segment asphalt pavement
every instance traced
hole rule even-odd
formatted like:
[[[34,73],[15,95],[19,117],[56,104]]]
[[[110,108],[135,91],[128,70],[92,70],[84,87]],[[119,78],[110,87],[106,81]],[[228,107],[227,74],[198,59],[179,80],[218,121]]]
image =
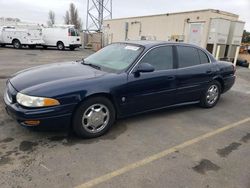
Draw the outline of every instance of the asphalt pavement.
[[[0,188],[32,188],[39,187],[62,188],[77,187],[82,188],[86,187],[129,188],[133,187],[150,188],[167,188],[250,188],[250,80],[250,69],[238,68],[236,85],[229,92],[223,95],[215,108],[211,109],[203,109],[196,105],[158,111],[120,120],[113,126],[109,133],[99,138],[87,140],[77,138],[72,134],[69,138],[66,132],[34,132],[20,126],[6,114],[2,100],[0,100]],[[88,50],[64,51],[36,49],[32,50],[27,49],[17,50],[10,48],[0,48],[0,98],[2,98],[6,80],[14,73],[23,69],[43,64],[72,61],[83,58],[94,52]]]

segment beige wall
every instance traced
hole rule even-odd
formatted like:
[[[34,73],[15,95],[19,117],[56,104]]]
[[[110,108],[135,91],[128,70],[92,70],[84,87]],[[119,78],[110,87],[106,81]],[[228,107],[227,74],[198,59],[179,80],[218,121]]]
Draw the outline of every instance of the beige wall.
[[[232,20],[236,20],[238,19],[237,15],[230,14],[222,12],[218,13],[213,10],[206,10],[204,11],[196,11],[190,12],[169,14],[150,16],[119,19],[108,20],[104,21],[104,25],[105,41],[108,41],[108,43],[124,41],[125,39],[125,22],[129,22],[128,31],[128,40],[140,40],[141,36],[148,36],[154,37],[158,40],[166,41],[170,40],[172,35],[184,35],[184,42],[188,42],[189,38],[188,39],[190,23],[199,22],[203,23],[203,29],[201,42],[201,46],[205,48],[207,41],[208,33],[210,21],[211,18],[223,18]],[[141,34],[140,31],[140,23],[132,23],[134,22],[141,22]],[[186,20],[189,19],[189,22]]]

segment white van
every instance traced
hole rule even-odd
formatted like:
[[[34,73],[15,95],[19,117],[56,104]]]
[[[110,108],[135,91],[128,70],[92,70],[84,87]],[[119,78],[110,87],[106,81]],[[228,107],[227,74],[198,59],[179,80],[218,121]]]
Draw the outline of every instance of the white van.
[[[50,28],[43,28],[42,32],[43,34],[43,39],[45,43],[44,42],[43,46],[46,50],[47,47],[57,47],[58,50],[63,50],[66,48],[70,48],[68,49],[73,50],[81,46],[81,41],[80,36],[77,30],[71,25],[67,25],[63,26],[54,26]]]
[[[2,46],[9,45],[13,45],[13,47],[19,49],[23,47],[24,46],[28,46],[33,49],[34,48],[38,45],[42,45],[44,42],[42,38],[42,30],[40,29],[33,29],[17,28],[13,26],[2,26],[4,27],[0,27],[0,45]]]

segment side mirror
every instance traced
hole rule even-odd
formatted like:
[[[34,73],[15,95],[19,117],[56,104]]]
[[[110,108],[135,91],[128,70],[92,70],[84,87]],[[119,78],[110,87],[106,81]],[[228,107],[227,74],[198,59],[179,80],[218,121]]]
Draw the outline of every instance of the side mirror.
[[[143,63],[139,65],[136,70],[135,73],[138,73],[136,74],[140,73],[153,72],[155,69],[151,64],[147,63]]]

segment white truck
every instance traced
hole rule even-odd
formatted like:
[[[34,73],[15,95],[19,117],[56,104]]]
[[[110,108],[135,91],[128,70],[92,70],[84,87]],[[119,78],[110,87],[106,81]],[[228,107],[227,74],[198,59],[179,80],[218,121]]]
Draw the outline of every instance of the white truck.
[[[44,42],[42,38],[42,30],[40,29],[31,29],[21,28],[17,28],[14,26],[4,26],[0,27],[0,45],[2,46],[9,45],[13,45],[14,48],[19,49],[23,47],[24,46],[28,46],[28,47],[33,49],[34,48],[38,45],[42,45]]]
[[[47,28],[43,28],[42,32],[43,34],[43,39],[45,43],[44,42],[43,46],[46,50],[47,47],[57,47],[58,50],[65,50],[63,49],[68,48],[71,50],[75,50],[75,48],[77,48],[81,46],[81,41],[80,36],[78,32],[74,27],[73,25],[62,25],[60,26],[55,26]]]

